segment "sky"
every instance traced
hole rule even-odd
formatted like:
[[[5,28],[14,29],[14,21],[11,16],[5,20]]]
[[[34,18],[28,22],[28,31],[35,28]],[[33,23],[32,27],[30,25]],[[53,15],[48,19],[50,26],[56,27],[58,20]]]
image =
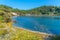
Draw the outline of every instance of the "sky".
[[[23,9],[26,10],[38,7],[43,6],[60,6],[60,0],[0,0],[0,4],[1,4],[13,7],[14,8],[22,9],[23,11]]]

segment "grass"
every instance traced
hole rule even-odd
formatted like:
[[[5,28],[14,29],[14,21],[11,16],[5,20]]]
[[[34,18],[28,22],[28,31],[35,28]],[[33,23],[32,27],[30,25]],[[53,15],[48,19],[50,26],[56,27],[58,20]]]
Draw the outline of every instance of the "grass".
[[[4,29],[0,30],[0,40],[43,40],[49,35],[47,35],[36,33],[31,32],[20,28],[14,27],[12,27],[12,22],[10,22],[6,24],[7,26],[8,27],[4,26],[3,28],[7,27],[6,28],[8,29]],[[2,27],[1,25],[0,28]],[[3,24],[4,24],[4,23],[3,22]]]

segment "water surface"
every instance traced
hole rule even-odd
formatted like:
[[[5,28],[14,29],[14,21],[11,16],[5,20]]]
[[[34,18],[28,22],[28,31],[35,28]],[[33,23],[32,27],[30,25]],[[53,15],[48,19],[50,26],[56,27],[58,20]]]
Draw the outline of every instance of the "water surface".
[[[12,24],[15,26],[16,26],[27,29],[35,31],[43,32],[48,33],[56,34],[60,34],[60,17],[39,17],[27,16],[20,16],[16,17],[13,17],[13,20],[16,20],[16,22]]]

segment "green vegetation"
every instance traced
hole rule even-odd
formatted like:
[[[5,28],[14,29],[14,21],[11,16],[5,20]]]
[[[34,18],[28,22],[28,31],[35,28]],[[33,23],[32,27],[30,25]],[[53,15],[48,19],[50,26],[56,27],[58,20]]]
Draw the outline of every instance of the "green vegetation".
[[[21,28],[17,28],[17,27],[11,27],[11,28],[6,24],[5,23],[2,23],[2,26],[0,26],[0,40],[43,40],[49,36],[44,34],[34,33],[27,30],[21,29]],[[4,26],[3,25],[4,25]],[[7,25],[7,26],[6,25]],[[2,27],[3,26],[3,27]]]
[[[11,19],[13,15],[12,16],[12,12],[13,12],[21,16],[21,15],[25,15],[24,16],[28,14],[33,15],[39,15],[39,16],[43,15],[47,15],[51,16],[54,15],[52,16],[60,15],[60,7],[52,6],[43,6],[36,8],[28,10],[20,10],[16,8],[17,9],[4,5],[0,5],[0,40],[45,40],[43,39],[47,38],[48,35],[41,34],[37,33],[30,32],[26,30],[13,27],[12,24],[9,23],[12,22]],[[60,40],[60,36],[54,36],[56,37],[51,37],[51,40]]]
[[[8,31],[3,29],[4,30],[0,29],[0,37],[3,36],[8,33]],[[1,40],[1,39],[0,38],[0,40]]]
[[[41,34],[37,33],[30,32],[26,30],[18,28],[16,28],[12,26],[12,22],[11,19],[13,15],[12,16],[12,12],[17,13],[19,15],[23,15],[27,14],[28,11],[24,10],[15,9],[11,7],[3,5],[0,5],[0,40],[44,40],[48,35]]]
[[[0,5],[0,20],[5,20],[3,21],[8,22],[6,21],[7,19],[11,20],[12,15],[10,13],[12,9],[12,8],[4,5]]]
[[[55,35],[57,36],[53,36],[52,35],[51,40],[60,40],[60,35]]]
[[[12,12],[14,12],[19,15],[28,15],[26,14],[35,15],[51,15],[49,16],[54,15],[60,15],[60,7],[54,6],[43,6],[35,8],[28,10],[22,10],[15,8],[10,7],[5,5],[0,5],[0,14],[2,12],[1,16],[3,13],[7,13],[6,16],[8,14],[12,16],[11,13]]]

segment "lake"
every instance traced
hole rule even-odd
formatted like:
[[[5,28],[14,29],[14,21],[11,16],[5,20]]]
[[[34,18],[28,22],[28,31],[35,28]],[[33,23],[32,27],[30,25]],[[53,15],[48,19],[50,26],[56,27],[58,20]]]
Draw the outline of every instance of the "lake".
[[[13,26],[17,26],[18,27],[23,28],[34,31],[42,32],[54,34],[60,34],[60,17],[56,16],[55,17],[51,17],[45,16],[47,17],[43,16],[38,17],[40,16],[36,17],[30,16],[19,16],[17,17],[16,17],[11,18],[17,22],[15,22],[13,24]]]

